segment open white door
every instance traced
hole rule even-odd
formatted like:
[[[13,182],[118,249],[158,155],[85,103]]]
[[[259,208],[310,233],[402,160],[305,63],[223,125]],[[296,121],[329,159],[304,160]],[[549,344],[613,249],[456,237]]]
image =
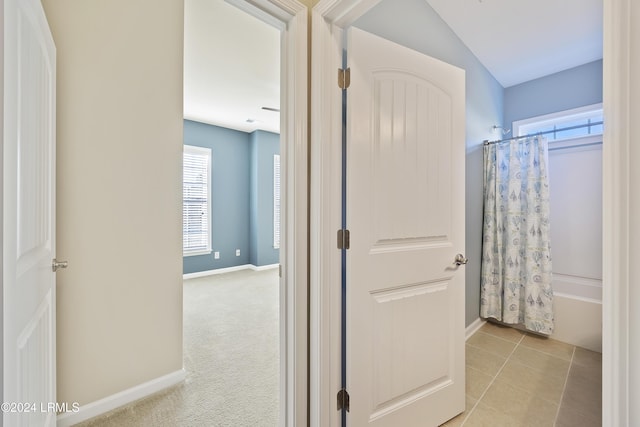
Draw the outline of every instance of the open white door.
[[[40,0],[4,0],[4,126],[3,167],[3,253],[4,331],[3,401],[9,403],[8,407],[3,406],[3,421],[5,426],[54,426],[56,421],[55,332],[55,274],[52,270],[52,261],[55,256],[55,47]]]
[[[349,426],[436,426],[462,412],[465,404],[464,361],[464,274],[464,256],[455,262],[456,255],[464,252],[464,128],[464,71],[455,67],[352,27],[349,31],[347,53],[351,76],[347,96],[347,223],[350,232],[350,248],[347,252],[347,389],[350,396]]]

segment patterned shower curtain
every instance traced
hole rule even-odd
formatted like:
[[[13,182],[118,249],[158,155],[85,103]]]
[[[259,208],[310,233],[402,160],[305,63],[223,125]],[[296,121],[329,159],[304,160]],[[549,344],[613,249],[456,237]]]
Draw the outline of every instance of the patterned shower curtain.
[[[481,317],[494,318],[507,324],[523,324],[528,330],[551,335],[554,326],[551,258],[550,250],[548,163],[548,147],[545,137],[533,137],[484,146],[484,212],[481,293]]]

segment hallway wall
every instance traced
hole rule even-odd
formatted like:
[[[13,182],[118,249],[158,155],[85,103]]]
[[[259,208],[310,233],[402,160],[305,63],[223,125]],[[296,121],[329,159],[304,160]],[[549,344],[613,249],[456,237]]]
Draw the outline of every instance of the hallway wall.
[[[182,189],[182,67],[183,3],[174,0],[103,1],[45,0],[43,4],[51,27],[58,54],[57,119],[57,215],[58,257],[69,261],[69,268],[57,276],[57,397],[59,402],[77,402],[84,405],[182,369],[182,239],[180,230]]]

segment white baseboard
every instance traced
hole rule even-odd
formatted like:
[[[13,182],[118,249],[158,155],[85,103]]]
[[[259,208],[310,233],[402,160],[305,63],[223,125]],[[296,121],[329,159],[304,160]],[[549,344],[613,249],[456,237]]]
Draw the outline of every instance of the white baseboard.
[[[477,332],[486,322],[486,321],[481,318],[478,318],[468,326],[465,331],[465,341],[467,340]]]
[[[257,266],[250,264],[249,267],[251,270],[256,271],[261,271],[278,268],[280,264],[271,264],[269,265]]]
[[[278,268],[279,264],[273,264],[261,266],[257,266],[250,264],[245,264],[243,265],[230,267],[217,269],[198,272],[183,274],[183,280],[196,278],[228,273],[238,271],[249,269],[256,271],[261,271],[276,268]]]
[[[184,381],[187,372],[182,369],[115,394],[91,403],[80,406],[78,412],[70,412],[58,415],[57,420],[57,427],[63,427],[70,426],[106,413],[112,410],[152,395]]]
[[[191,273],[183,274],[183,279],[189,279],[203,277],[213,275],[222,274],[249,269],[251,264],[246,264],[244,265],[236,266],[204,271]]]

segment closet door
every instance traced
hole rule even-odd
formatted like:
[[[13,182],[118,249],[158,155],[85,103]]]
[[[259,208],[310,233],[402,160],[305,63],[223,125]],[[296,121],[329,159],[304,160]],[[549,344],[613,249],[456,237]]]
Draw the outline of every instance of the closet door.
[[[3,257],[4,319],[3,402],[9,402],[7,407],[3,406],[3,421],[5,426],[56,426],[55,326],[56,282],[55,269],[67,265],[55,261],[55,100],[56,76],[55,47],[40,0],[4,0],[4,111],[3,180]]]

